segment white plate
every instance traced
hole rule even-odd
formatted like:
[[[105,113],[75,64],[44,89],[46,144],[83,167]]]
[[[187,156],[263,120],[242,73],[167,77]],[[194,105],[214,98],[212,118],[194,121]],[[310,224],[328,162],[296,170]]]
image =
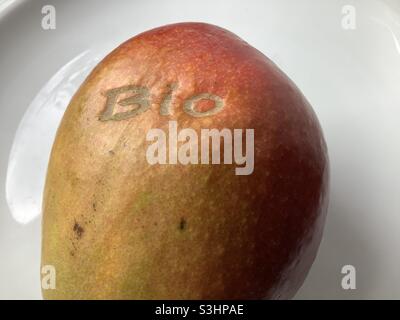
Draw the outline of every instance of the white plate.
[[[102,56],[123,41],[145,30],[173,22],[192,21],[208,22],[229,29],[269,56],[292,78],[314,107],[324,130],[329,149],[331,164],[331,198],[324,238],[316,261],[297,298],[390,298],[400,298],[400,142],[400,3],[396,1],[342,1],[290,0],[260,1],[178,1],[26,1],[0,0],[0,299],[40,299],[40,209],[44,175],[54,134],[69,99],[86,75]],[[343,266],[351,264],[356,268],[356,290],[344,290],[341,285]],[[55,29],[43,30],[42,22],[48,12],[44,5],[52,5],[56,11]]]

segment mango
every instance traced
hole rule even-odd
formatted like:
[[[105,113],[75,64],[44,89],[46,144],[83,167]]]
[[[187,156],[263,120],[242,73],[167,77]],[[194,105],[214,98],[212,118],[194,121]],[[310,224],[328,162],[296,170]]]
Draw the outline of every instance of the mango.
[[[308,102],[290,79],[270,60],[243,40],[225,29],[202,23],[179,23],[158,28],[139,34],[119,46],[98,64],[72,98],[59,127],[50,158],[43,200],[42,245],[42,266],[55,268],[55,287],[43,288],[44,299],[290,299],[302,284],[315,258],[322,234],[328,201],[329,168],[326,144],[316,116]]]

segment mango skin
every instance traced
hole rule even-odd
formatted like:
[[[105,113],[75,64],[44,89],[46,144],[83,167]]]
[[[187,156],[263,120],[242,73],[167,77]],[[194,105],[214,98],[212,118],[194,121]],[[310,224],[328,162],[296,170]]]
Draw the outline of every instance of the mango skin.
[[[328,180],[328,162],[326,145],[317,119],[309,104],[293,83],[264,55],[230,32],[212,25],[200,23],[180,23],[151,30],[132,38],[110,53],[92,72],[71,100],[58,131],[51,155],[44,194],[43,211],[42,265],[53,265],[56,269],[56,290],[43,290],[44,299],[283,299],[292,297],[303,282],[314,259],[321,239],[327,206]],[[235,176],[234,165],[149,165],[145,157],[147,147],[146,134],[151,127],[167,130],[169,120],[177,120],[179,128],[231,128],[253,128],[255,132],[255,171],[249,176]],[[151,93],[151,108],[142,114],[121,121],[99,121],[105,107],[105,91],[130,84],[148,87]],[[185,99],[202,92],[213,93],[223,98],[224,110],[212,116],[196,118],[184,112],[182,106]],[[160,115],[160,105],[171,83],[178,84],[172,98],[172,116]]]

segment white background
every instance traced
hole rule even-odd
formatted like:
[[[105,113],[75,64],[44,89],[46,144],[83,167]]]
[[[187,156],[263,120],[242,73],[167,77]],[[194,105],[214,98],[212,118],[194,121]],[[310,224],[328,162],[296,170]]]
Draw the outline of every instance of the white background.
[[[20,1],[0,0],[0,299],[40,299],[39,265],[40,261],[40,216],[20,224],[15,211],[13,217],[6,201],[6,180],[9,156],[18,126],[25,112],[52,77],[70,61],[89,49],[88,66],[106,51],[142,31],[169,23],[188,21],[201,21],[219,25],[237,34],[272,59],[296,83],[315,109],[325,133],[331,161],[331,187],[330,204],[325,232],[318,256],[304,285],[295,297],[300,299],[327,298],[353,299],[358,298],[400,298],[400,23],[400,1],[359,0],[239,1],[180,1],[176,0],[116,1]],[[33,138],[26,150],[28,154],[19,153],[19,160],[31,173],[17,175],[10,197],[19,202],[18,188],[28,193],[35,181],[35,174],[42,175],[52,131],[58,124],[58,115],[39,122],[44,135],[43,145]],[[354,265],[357,271],[357,290],[344,291],[341,287],[341,267],[347,264]],[[56,30],[43,30],[41,9],[47,3],[56,7]],[[342,27],[343,5],[353,5],[356,11],[356,30],[346,30]],[[26,207],[22,213],[32,217],[40,204],[40,187],[32,191],[31,207]],[[65,97],[58,102],[61,110],[82,75],[78,75]],[[36,165],[28,153],[40,150],[41,158]],[[56,86],[51,92],[58,92]]]

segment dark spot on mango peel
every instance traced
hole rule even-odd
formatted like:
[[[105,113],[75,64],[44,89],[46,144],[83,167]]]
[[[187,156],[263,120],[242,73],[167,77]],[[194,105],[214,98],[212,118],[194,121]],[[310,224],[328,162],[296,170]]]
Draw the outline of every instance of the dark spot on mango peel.
[[[83,236],[84,230],[85,229],[81,226],[76,222],[75,222],[73,227],[73,231],[75,232],[77,238],[79,239]]]
[[[112,150],[110,150],[109,153],[109,155],[113,156],[114,154],[115,156],[115,152]]]
[[[182,231],[186,228],[186,220],[182,217],[179,224],[179,230]]]

